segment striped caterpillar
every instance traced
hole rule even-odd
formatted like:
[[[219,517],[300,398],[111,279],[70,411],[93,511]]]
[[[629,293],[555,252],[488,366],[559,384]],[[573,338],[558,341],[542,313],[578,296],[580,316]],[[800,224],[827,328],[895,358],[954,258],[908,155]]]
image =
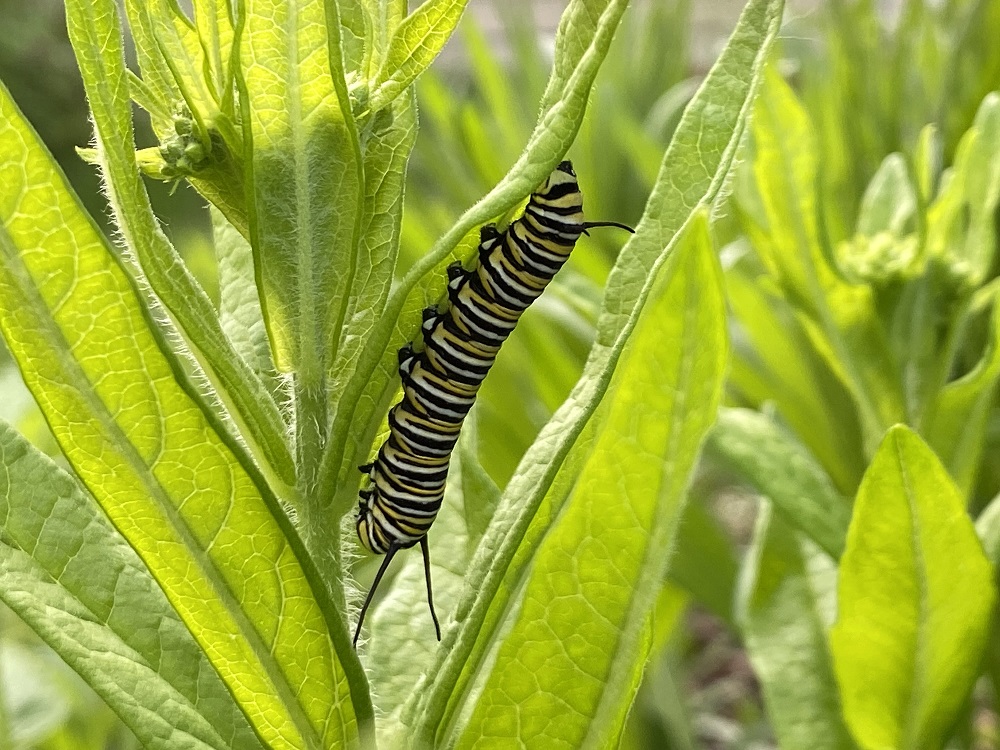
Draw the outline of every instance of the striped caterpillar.
[[[591,226],[617,226],[633,232],[629,227],[613,222],[586,223],[583,216],[582,196],[571,163],[565,160],[531,195],[523,214],[502,233],[492,225],[482,227],[476,267],[467,271],[459,262],[448,267],[448,308],[443,312],[432,306],[424,310],[422,329],[423,347],[419,351],[410,343],[399,350],[399,368],[404,396],[389,412],[389,434],[373,462],[359,467],[370,481],[361,491],[356,529],[362,545],[373,553],[386,555],[362,608],[354,637],[355,646],[371,599],[395,553],[420,543],[424,561],[428,601],[438,640],[441,632],[433,605],[427,534],[441,506],[450,459],[464,420],[501,347],[525,310],[542,292],[567,259],[579,238]]]

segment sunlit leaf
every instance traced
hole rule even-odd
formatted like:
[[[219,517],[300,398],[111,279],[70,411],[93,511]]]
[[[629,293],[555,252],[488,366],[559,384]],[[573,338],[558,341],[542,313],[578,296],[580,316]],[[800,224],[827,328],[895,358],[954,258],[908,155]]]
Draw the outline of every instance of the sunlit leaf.
[[[835,670],[840,687],[846,721],[858,743],[867,750],[886,748],[939,748],[975,680],[996,596],[992,567],[986,559],[961,496],[938,459],[915,433],[900,425],[890,430],[879,448],[860,486],[839,574],[838,619],[831,636]]]

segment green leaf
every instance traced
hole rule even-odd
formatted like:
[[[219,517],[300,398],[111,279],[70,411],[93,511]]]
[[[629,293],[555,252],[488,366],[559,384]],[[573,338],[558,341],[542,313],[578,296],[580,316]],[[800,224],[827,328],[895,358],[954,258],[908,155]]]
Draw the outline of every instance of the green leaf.
[[[741,631],[754,671],[762,686],[770,720],[782,750],[851,750],[855,747],[843,719],[826,633],[835,605],[833,585],[837,572],[831,561],[807,543],[803,543],[793,529],[771,514],[771,504],[764,502],[760,508],[752,545],[745,562],[737,608]]]
[[[997,245],[995,215],[1000,198],[1000,95],[992,92],[983,100],[970,131],[974,134],[968,141],[964,141],[960,155],[956,157],[956,178],[962,180],[967,203],[969,225],[964,247],[958,247],[957,260],[968,268],[968,273],[974,284],[985,281],[994,265]]]
[[[350,372],[364,343],[381,318],[393,279],[393,272],[396,266],[403,212],[403,200],[406,166],[413,148],[417,131],[415,102],[411,94],[394,102],[392,123],[387,129],[370,139],[364,153],[365,191],[355,283],[350,292],[344,320],[344,329],[337,359],[333,366],[335,382],[341,374]],[[333,392],[341,390],[334,385]]]
[[[903,425],[890,429],[875,455],[859,489],[839,576],[838,621],[831,635],[835,669],[840,686],[846,722],[862,748],[939,749],[976,677],[996,596],[992,569],[985,557],[962,498],[938,459],[918,436]]]
[[[887,232],[899,237],[903,235],[908,221],[913,217],[917,207],[915,191],[911,183],[906,162],[900,153],[894,153],[887,156],[870,182],[862,199],[858,217],[857,232],[868,237],[874,237],[881,232]]]
[[[460,464],[460,479],[462,490],[462,503],[466,532],[470,542],[470,558],[472,549],[485,532],[493,516],[501,498],[501,491],[479,461],[478,412],[474,411],[467,420],[460,436],[455,454]]]
[[[317,0],[291,4],[269,0],[246,0],[240,51],[240,84],[244,142],[252,149],[246,168],[251,236],[268,333],[278,368],[285,372],[295,371],[298,383],[313,392],[325,391],[322,381],[333,358],[355,274],[364,180],[362,158],[344,79],[336,5]],[[299,420],[325,419],[321,414],[299,414]]]
[[[252,439],[249,446],[259,458],[259,463],[277,475],[276,487],[294,482],[294,470],[284,422],[266,387],[236,352],[224,333],[212,303],[165,236],[150,207],[148,196],[136,166],[128,82],[125,71],[123,43],[113,0],[71,0],[67,5],[67,22],[93,114],[98,141],[98,154],[107,183],[117,222],[143,269],[133,269],[137,276],[144,272],[157,297],[164,304],[216,392],[204,398],[207,404],[222,399],[238,422],[247,425],[241,436]],[[181,371],[190,365],[184,361],[188,352],[177,351],[174,367]]]
[[[636,232],[665,240],[658,248],[634,238],[623,249],[608,279],[604,307],[598,323],[597,340],[602,347],[610,346],[616,340],[641,296],[646,281],[662,258],[661,250],[681,229],[699,206],[712,206],[726,186],[734,156],[739,147],[760,83],[762,61],[770,48],[775,12],[780,19],[783,2],[764,3],[758,0],[747,4],[726,47],[685,109],[661,163],[659,173]]]
[[[276,497],[261,493],[266,486],[251,463],[240,460],[193,397],[186,380],[178,380],[168,348],[143,303],[137,284],[122,267],[120,255],[101,237],[6,94],[0,94],[0,186],[0,330],[69,462],[132,548],[138,553],[260,736],[274,748],[333,747],[352,739],[372,715],[365,688],[350,695],[344,668],[351,671],[351,686],[365,685],[343,624],[327,597]]]
[[[974,487],[982,458],[987,435],[988,420],[994,408],[994,398],[1000,374],[1000,309],[994,300],[990,328],[990,338],[985,352],[974,368],[962,377],[947,384],[935,396],[924,430],[927,441],[944,462],[963,494],[969,494]]]
[[[235,38],[230,0],[195,0],[193,4],[195,26],[199,37],[207,68],[203,72],[207,87],[215,100],[223,111],[232,112],[234,107],[232,55]]]
[[[725,313],[719,270],[708,231],[707,213],[700,213],[678,240],[671,260],[658,275],[599,407],[602,423],[569,463],[576,483],[557,518],[545,512],[536,518],[528,534],[539,539],[526,575],[520,608],[505,625],[500,648],[470,717],[454,746],[462,748],[514,737],[525,747],[550,747],[554,738],[567,747],[605,747],[620,735],[650,649],[650,615],[660,589],[690,475],[719,402],[726,356]],[[557,738],[552,736],[548,717],[561,712]],[[530,686],[524,682],[525,669],[535,672]]]
[[[670,562],[668,577],[670,581],[689,592],[698,603],[728,624],[733,624],[733,598],[738,570],[732,542],[710,510],[705,505],[707,498],[700,497],[696,487],[692,489],[682,515],[674,542],[675,550]]]
[[[452,34],[460,19],[468,0],[426,0],[401,23],[390,40],[385,60],[377,76],[370,103],[370,112],[376,113],[391,103],[416,81],[420,74],[430,66]]]
[[[255,371],[264,383],[268,384],[273,396],[277,396],[276,372],[265,327],[255,279],[252,251],[244,237],[213,207],[211,213],[213,228],[213,243],[218,271],[220,293],[219,316],[224,333],[233,344],[234,349]]]
[[[91,497],[68,475],[6,425],[0,422],[0,527],[0,597],[112,706],[145,746],[170,750],[179,747],[241,748],[248,750],[262,747],[211,665],[136,554],[116,532]]]
[[[839,558],[843,550],[851,513],[849,505],[835,490],[828,476],[806,450],[765,415],[745,409],[726,409],[721,412],[711,438],[711,447],[752,487],[770,500],[784,523],[802,532],[834,559]]]
[[[676,244],[679,231],[698,216],[695,206],[710,206],[723,186],[757,87],[763,61],[780,23],[782,2],[758,0],[747,5],[731,40],[691,104],[664,159],[659,180],[635,235],[623,251],[609,282],[602,319],[604,332],[621,331],[608,345],[599,336],[578,386],[538,437],[506,491],[501,506],[471,566],[456,617],[462,627],[449,630],[431,670],[431,685],[415,696],[407,713],[421,728],[421,737],[433,737],[456,708],[451,697],[461,698],[470,679],[482,667],[503,613],[514,594],[513,588],[540,542],[537,531],[525,536],[535,517],[543,526],[570,491],[576,473],[558,470],[596,412],[643,304]],[[602,717],[603,727],[611,724],[611,717]]]

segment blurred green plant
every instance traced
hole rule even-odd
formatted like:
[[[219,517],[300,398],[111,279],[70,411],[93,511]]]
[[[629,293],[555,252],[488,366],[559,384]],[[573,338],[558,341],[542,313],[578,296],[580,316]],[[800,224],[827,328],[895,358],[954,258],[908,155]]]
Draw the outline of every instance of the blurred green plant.
[[[803,36],[816,42],[797,43],[794,29],[788,41],[795,46],[795,70],[801,81],[803,99],[816,129],[819,150],[824,166],[820,178],[827,232],[835,242],[844,239],[854,227],[862,194],[886,155],[896,152],[913,153],[925,124],[937,122],[941,135],[940,150],[944,163],[951,163],[960,137],[968,127],[983,98],[1000,84],[1000,51],[994,41],[1000,24],[1000,5],[993,0],[908,0],[893,4],[864,0],[833,0],[820,4],[814,24],[820,33]]]
[[[635,233],[612,267],[584,372],[501,493],[466,445],[431,544],[449,610],[440,646],[429,640],[419,589],[399,586],[372,611],[372,645],[352,650],[347,625],[355,596],[348,563],[358,547],[341,530],[356,508],[359,472],[398,385],[395,351],[418,332],[421,308],[443,296],[446,264],[474,253],[479,226],[510,214],[563,158],[581,127],[590,89],[627,4],[626,0],[571,0],[562,18],[538,119],[523,153],[481,200],[450,225],[394,286],[405,171],[416,130],[412,85],[448,39],[466,5],[458,0],[429,0],[407,16],[405,3],[233,3],[196,0],[190,19],[173,2],[124,3],[142,77],[127,68],[114,0],[67,0],[68,25],[91,108],[98,146],[89,156],[99,166],[126,254],[118,251],[95,226],[6,90],[0,88],[0,324],[5,340],[70,469],[60,468],[7,424],[0,424],[0,598],[92,686],[147,748],[287,748],[512,743],[548,748],[555,730],[566,745],[606,747],[620,736],[651,646],[649,629],[688,481],[721,397],[727,349],[722,277],[709,233],[709,214],[723,192],[781,15],[781,0],[750,1],[729,43],[677,123]],[[155,220],[140,171],[155,179],[187,179],[214,207],[219,299],[215,306]],[[136,151],[130,106],[133,99],[149,113],[161,146]],[[492,518],[465,502],[464,492],[487,493],[498,508]],[[535,672],[535,688],[523,695],[523,680],[525,667]]]
[[[986,643],[994,637],[996,545],[984,549],[972,520],[999,488],[992,473],[980,471],[994,453],[988,423],[996,417],[996,385],[1000,369],[995,297],[996,214],[1000,191],[1000,96],[984,98],[972,126],[959,140],[954,165],[941,172],[939,130],[925,127],[912,154],[888,154],[863,195],[855,231],[849,239],[835,243],[822,219],[822,157],[815,129],[802,103],[772,67],[755,108],[750,154],[736,182],[734,200],[746,235],[727,249],[727,292],[736,326],[728,387],[732,404],[755,407],[724,409],[711,439],[711,453],[765,499],[737,590],[736,621],[761,685],[773,728],[782,748],[940,748],[956,733],[972,737],[973,704],[966,702],[979,675],[996,675],[996,666],[983,661]],[[984,542],[997,537],[995,511],[977,529]]]

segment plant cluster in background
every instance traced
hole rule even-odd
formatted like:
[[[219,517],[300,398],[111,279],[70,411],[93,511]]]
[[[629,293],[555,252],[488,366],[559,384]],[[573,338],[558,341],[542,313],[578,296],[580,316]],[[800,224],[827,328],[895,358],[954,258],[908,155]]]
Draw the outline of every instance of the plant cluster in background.
[[[0,624],[0,745],[23,748],[240,747],[333,747],[370,737],[374,699],[379,746],[477,746],[517,739],[526,746],[657,748],[987,749],[1000,742],[1000,637],[994,610],[1000,547],[1000,447],[997,222],[1000,176],[1000,0],[907,1],[892,10],[865,0],[833,0],[791,20],[768,56],[780,3],[752,2],[707,80],[690,66],[692,1],[634,2],[617,23],[625,3],[573,0],[554,56],[521,6],[499,4],[508,60],[468,14],[459,26],[461,73],[425,70],[465,3],[432,1],[406,24],[397,3],[371,3],[316,47],[322,12],[302,26],[275,24],[278,7],[250,1],[240,47],[220,3],[200,1],[190,25],[166,3],[125,2],[142,78],[122,68],[108,15],[67,3],[102,148],[83,154],[103,170],[118,228],[141,266],[117,262],[71,199],[7,98],[0,128],[1,170],[37,204],[0,192],[3,328],[42,403],[59,444],[22,397],[2,415],[75,475],[58,468],[4,424],[0,595],[125,718],[124,724],[8,611]],[[438,648],[427,622],[420,560],[408,560],[375,603],[361,664],[343,647],[352,573],[366,582],[379,560],[359,559],[338,518],[351,519],[358,474],[395,393],[394,350],[415,333],[421,307],[441,294],[444,264],[473,252],[477,225],[516,214],[518,203],[570,144],[589,219],[637,223],[632,242],[608,229],[586,238],[502,351],[458,448],[445,507],[430,536],[446,641]],[[134,166],[168,188],[188,180],[213,204],[214,258],[201,251],[187,272],[155,224]],[[246,538],[268,555],[284,543],[282,585],[300,587],[294,634],[267,596],[249,596],[233,555],[246,557]],[[73,289],[58,300],[33,298],[28,279],[69,275],[76,257],[101,270],[76,278],[135,329],[131,348],[86,327],[95,309]],[[148,401],[78,404],[44,379],[112,397],[90,364],[130,357]],[[23,221],[44,200],[58,202],[74,247],[39,265]],[[160,144],[131,153],[127,107],[114,97],[124,86],[151,116]],[[280,648],[311,631],[331,670],[296,673],[304,664]],[[104,468],[92,446],[104,441],[155,501]],[[167,457],[154,451],[156,419],[169,420]],[[157,536],[181,530],[175,554],[154,553]],[[10,676],[30,662],[45,679],[29,684]],[[139,530],[131,522],[151,509],[166,519]],[[212,617],[229,617],[235,634],[210,632]],[[240,514],[217,518],[228,490]],[[354,236],[324,206],[353,217]],[[207,461],[193,472],[177,451]],[[122,678],[149,686],[133,698]],[[9,362],[9,392],[24,393]],[[343,255],[326,262],[332,236]]]

